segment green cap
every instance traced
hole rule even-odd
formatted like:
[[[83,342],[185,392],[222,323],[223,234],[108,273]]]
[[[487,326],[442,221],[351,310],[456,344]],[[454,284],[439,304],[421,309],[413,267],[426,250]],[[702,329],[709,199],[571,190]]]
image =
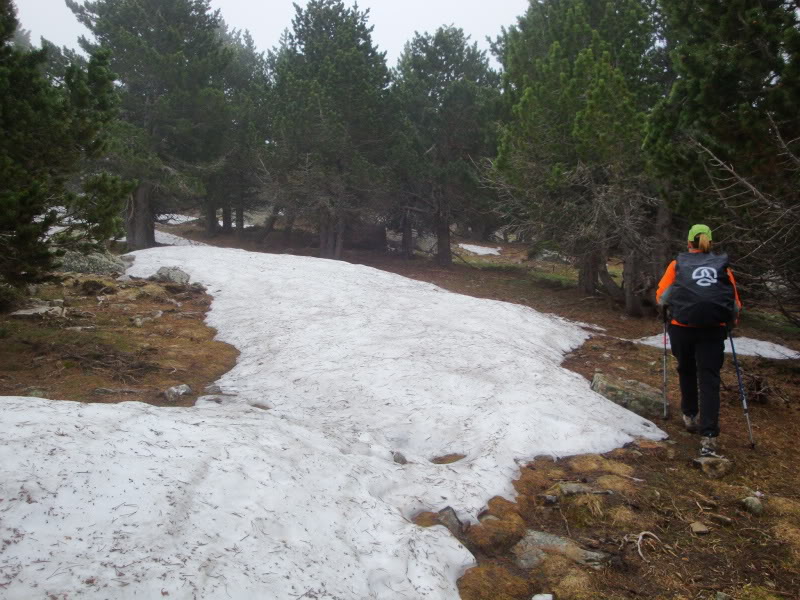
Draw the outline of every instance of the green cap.
[[[688,236],[688,241],[694,241],[697,236],[701,234],[706,234],[709,240],[712,240],[712,234],[711,230],[707,225],[701,224],[695,224],[690,230]]]

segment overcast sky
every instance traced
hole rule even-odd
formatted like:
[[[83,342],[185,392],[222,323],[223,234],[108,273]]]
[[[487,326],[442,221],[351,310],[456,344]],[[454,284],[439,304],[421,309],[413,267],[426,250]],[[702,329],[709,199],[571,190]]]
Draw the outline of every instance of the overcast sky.
[[[514,24],[517,17],[525,11],[528,0],[361,0],[358,4],[363,9],[370,8],[370,22],[374,27],[373,38],[381,50],[386,51],[389,65],[394,67],[405,43],[416,32],[432,32],[442,24],[452,24],[463,29],[483,49],[487,49],[486,36],[494,38],[503,26]],[[211,5],[220,9],[224,18],[231,27],[250,30],[260,50],[267,50],[276,45],[283,30],[290,27],[294,11],[292,0],[212,0]],[[62,0],[14,0],[22,27],[32,31],[32,41],[38,45],[41,35],[60,46],[76,47],[78,36],[88,33],[76,20]],[[299,4],[304,5],[306,0],[298,0]]]

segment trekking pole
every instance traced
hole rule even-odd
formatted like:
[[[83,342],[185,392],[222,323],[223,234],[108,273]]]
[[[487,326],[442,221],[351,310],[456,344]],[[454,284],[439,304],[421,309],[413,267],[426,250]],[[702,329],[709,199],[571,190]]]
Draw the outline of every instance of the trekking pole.
[[[663,372],[663,416],[664,420],[669,420],[670,416],[670,409],[668,397],[667,380],[667,335],[668,319],[667,308],[664,306],[663,315],[664,324],[663,335],[663,346],[664,350],[663,355],[663,364],[662,368]]]
[[[731,345],[733,359],[737,376],[739,390],[747,425],[749,436],[751,449],[755,449],[755,444],[753,436],[747,400],[740,369],[734,345],[732,332],[730,326],[728,326],[728,335]]]

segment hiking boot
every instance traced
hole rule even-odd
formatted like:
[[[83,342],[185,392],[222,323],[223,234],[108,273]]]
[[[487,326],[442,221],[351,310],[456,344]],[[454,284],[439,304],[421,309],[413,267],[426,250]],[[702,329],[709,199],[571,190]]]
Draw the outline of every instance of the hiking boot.
[[[701,439],[701,444],[700,453],[701,457],[714,457],[721,458],[721,455],[717,453],[718,447],[718,437],[703,436]]]
[[[690,433],[698,433],[699,429],[699,416],[698,414],[691,416],[684,414],[683,419],[686,431]]]

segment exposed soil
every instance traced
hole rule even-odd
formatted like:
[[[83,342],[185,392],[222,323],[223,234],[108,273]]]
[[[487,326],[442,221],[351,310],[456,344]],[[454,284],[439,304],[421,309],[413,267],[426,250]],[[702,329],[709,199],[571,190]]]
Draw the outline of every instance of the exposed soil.
[[[202,291],[193,288],[142,281],[121,283],[108,278],[80,275],[65,277],[63,283],[40,286],[36,296],[49,300],[63,300],[67,310],[67,318],[50,317],[23,320],[0,315],[0,394],[42,396],[54,399],[109,403],[124,401],[139,401],[156,405],[191,406],[203,389],[233,366],[238,353],[233,347],[213,339],[216,332],[203,323],[212,299]],[[170,403],[163,395],[164,389],[186,383],[195,392]]]
[[[743,357],[741,361],[752,403],[751,412],[756,449],[750,449],[731,360],[723,368],[722,451],[735,463],[731,474],[713,480],[692,465],[699,438],[683,431],[678,420],[657,424],[670,434],[669,443],[641,443],[606,454],[563,459],[539,458],[523,468],[515,485],[518,495],[514,503],[497,497],[488,505],[481,524],[455,533],[479,561],[459,582],[463,600],[529,600],[534,593],[554,593],[559,600],[597,598],[713,599],[719,591],[739,600],[800,598],[800,482],[796,439],[800,439],[800,361],[780,361]],[[127,287],[112,282],[118,293],[88,292],[80,278],[44,291],[46,297],[64,297],[68,304],[88,315],[71,317],[70,322],[18,322],[0,316],[0,395],[45,390],[48,397],[94,402],[141,401],[166,405],[159,392],[170,386],[186,382],[197,392],[233,366],[237,351],[213,339],[214,333],[202,320],[210,302],[207,295],[138,281]],[[436,284],[453,292],[523,304],[542,311],[604,328],[566,358],[564,366],[590,379],[599,371],[661,387],[663,351],[627,341],[660,332],[658,320],[626,318],[609,299],[580,296],[569,283],[574,274],[568,265],[527,260],[525,247],[494,243],[504,248],[502,257],[472,257],[444,269],[425,259],[407,261],[379,252],[346,252],[346,260]],[[516,567],[511,549],[529,528],[568,537],[584,548],[610,553],[612,560],[599,571],[575,563],[572,557],[554,553],[532,571]],[[258,230],[248,230],[242,238],[222,234],[209,239],[195,223],[167,230],[209,244],[258,251],[314,255],[314,237],[299,231],[288,245],[279,231],[265,240]],[[800,350],[800,333],[756,318],[745,320],[738,334],[769,340]],[[610,493],[563,496],[554,504],[544,499],[563,481],[576,481]],[[745,511],[739,501],[756,490],[763,493],[764,513],[757,517]],[[673,414],[679,415],[679,395],[673,362],[670,356],[669,391]],[[131,324],[131,317],[151,314],[162,310],[163,316],[138,328]],[[130,388],[138,394],[95,395],[95,388]],[[425,513],[416,522],[429,526],[441,523],[437,514]],[[689,528],[693,522],[703,523],[710,532],[699,536]],[[195,396],[184,398],[178,405],[192,405]],[[76,331],[66,328],[76,326],[95,327]],[[458,457],[439,457],[444,464]]]

